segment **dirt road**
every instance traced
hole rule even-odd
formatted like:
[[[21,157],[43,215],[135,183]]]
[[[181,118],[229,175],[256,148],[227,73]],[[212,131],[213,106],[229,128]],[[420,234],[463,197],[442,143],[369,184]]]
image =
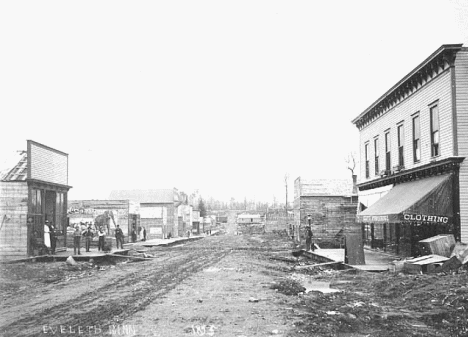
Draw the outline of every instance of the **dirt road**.
[[[71,269],[63,263],[51,263],[8,265],[2,266],[2,289],[1,332],[3,336],[44,336],[56,335],[65,336],[88,335],[141,335],[180,336],[193,334],[192,325],[194,329],[219,330],[223,328],[221,323],[214,324],[207,316],[199,315],[200,309],[209,305],[208,312],[224,310],[229,313],[232,309],[229,303],[219,297],[226,285],[219,277],[237,283],[238,276],[246,276],[242,263],[238,264],[238,259],[244,259],[250,250],[257,251],[258,241],[240,236],[216,236],[172,248],[154,249],[152,252],[157,258],[141,262],[119,263],[96,267],[86,263],[80,265],[79,269]],[[197,317],[178,325],[173,322],[178,312],[186,314],[190,312],[197,313]],[[254,302],[248,302],[249,298],[258,295],[260,288],[244,294],[245,303],[250,307],[260,307]],[[192,293],[184,295],[185,300],[180,300],[180,289],[190,289]],[[224,259],[223,268],[208,269]],[[225,290],[232,299],[240,294]],[[213,282],[211,275],[216,275],[217,279]],[[241,309],[241,317],[246,313]],[[243,317],[238,324],[242,326]],[[235,258],[226,259],[227,255]]]
[[[150,251],[156,258],[140,262],[114,261],[98,265],[83,263],[73,268],[63,263],[38,263],[1,265],[1,284],[0,336],[224,336],[231,337],[270,336],[468,336],[467,322],[468,292],[466,270],[460,270],[457,274],[437,275],[413,275],[357,272],[350,270],[335,270],[325,266],[312,269],[295,269],[289,240],[273,233],[255,236],[226,235],[209,237],[178,246],[154,249]],[[305,287],[310,281],[337,292],[306,291]],[[301,264],[310,263],[302,259]]]

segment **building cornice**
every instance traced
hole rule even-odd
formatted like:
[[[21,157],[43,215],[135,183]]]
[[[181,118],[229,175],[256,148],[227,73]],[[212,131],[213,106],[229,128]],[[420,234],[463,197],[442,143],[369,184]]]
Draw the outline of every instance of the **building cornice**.
[[[67,191],[72,188],[72,186],[61,184],[50,182],[43,181],[41,180],[27,178],[26,181],[28,184],[29,185],[42,186],[53,190],[58,188],[67,190]]]
[[[441,74],[454,65],[456,54],[462,48],[462,44],[450,44],[443,45],[384,94],[356,118],[352,122],[360,130],[396,106],[402,101],[429,83]]]
[[[422,178],[429,176],[452,172],[459,169],[460,164],[466,157],[451,157],[445,159],[410,169],[401,171],[397,173],[385,176],[369,181],[357,184],[358,189],[361,191],[372,189],[393,184],[397,184]]]

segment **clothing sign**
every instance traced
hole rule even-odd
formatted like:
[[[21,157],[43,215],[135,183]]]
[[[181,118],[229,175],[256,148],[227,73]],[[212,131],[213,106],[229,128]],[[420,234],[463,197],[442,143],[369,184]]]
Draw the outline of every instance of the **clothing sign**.
[[[403,214],[403,217],[405,221],[417,221],[424,222],[441,223],[445,223],[445,224],[449,222],[449,217],[445,216],[428,215],[424,214]]]

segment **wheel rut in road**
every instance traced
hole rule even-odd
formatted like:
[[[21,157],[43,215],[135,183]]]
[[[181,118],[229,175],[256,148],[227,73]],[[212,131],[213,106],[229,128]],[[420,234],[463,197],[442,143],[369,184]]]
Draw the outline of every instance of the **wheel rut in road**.
[[[70,289],[71,295],[69,301],[40,310],[29,312],[2,328],[1,335],[6,336],[30,336],[45,335],[43,331],[44,326],[56,329],[63,325],[68,331],[60,332],[60,336],[77,336],[77,327],[84,327],[95,326],[106,327],[113,324],[118,324],[138,311],[142,310],[154,301],[161,298],[186,278],[218,262],[230,253],[230,249],[213,250],[209,249],[193,249],[189,255],[186,250],[177,250],[173,248],[160,258],[149,261],[132,263],[131,267],[127,270],[113,270],[117,277],[109,283],[96,289],[92,289],[77,297],[73,297],[73,289]]]

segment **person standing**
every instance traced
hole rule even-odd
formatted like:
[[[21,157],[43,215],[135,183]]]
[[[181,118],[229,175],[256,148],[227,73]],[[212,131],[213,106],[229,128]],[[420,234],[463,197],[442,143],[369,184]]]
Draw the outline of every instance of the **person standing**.
[[[51,254],[53,255],[55,254],[57,238],[57,234],[54,226],[52,225],[54,224],[50,224],[50,228],[49,226],[50,232],[50,238],[51,250]]]
[[[85,242],[86,252],[90,252],[90,248],[92,239],[94,235],[93,231],[91,230],[91,226],[89,225],[87,229],[83,233],[84,238],[85,236]]]
[[[49,222],[50,221],[46,220],[44,226],[44,244],[47,248],[48,251],[50,251],[51,246],[50,233]]]
[[[98,251],[104,251],[105,235],[105,233],[103,227],[101,226],[98,233]]]
[[[136,242],[137,238],[137,235],[135,226],[133,226],[131,234],[132,240],[132,242]]]
[[[116,244],[117,249],[119,249],[119,242],[120,244],[120,248],[123,249],[124,235],[122,229],[117,224],[115,232]]]
[[[308,226],[306,230],[306,251],[314,250],[312,246],[312,240],[313,234],[310,226]]]
[[[78,255],[81,255],[80,250],[81,241],[81,237],[82,233],[81,232],[79,224],[75,225],[75,230],[73,234],[74,240],[74,255],[76,255],[78,250]]]
[[[143,227],[143,241],[146,241],[146,229],[147,228]]]
[[[34,230],[30,240],[31,249],[33,257],[34,255],[35,257],[37,252],[38,254],[38,244],[37,240],[38,234],[36,230]]]

